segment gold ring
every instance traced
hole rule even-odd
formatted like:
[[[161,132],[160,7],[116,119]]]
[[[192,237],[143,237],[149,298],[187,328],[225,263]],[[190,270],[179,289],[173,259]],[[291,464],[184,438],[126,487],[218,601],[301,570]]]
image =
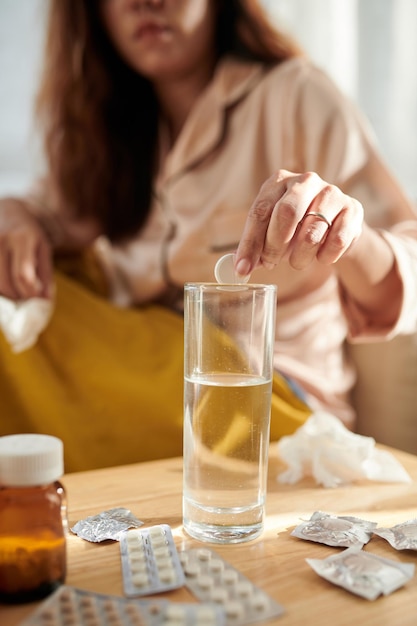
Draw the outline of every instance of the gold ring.
[[[309,212],[303,217],[305,218],[309,216],[313,216],[318,218],[325,222],[326,223],[328,228],[331,228],[332,226],[332,222],[328,220],[328,218],[323,214],[319,212]]]

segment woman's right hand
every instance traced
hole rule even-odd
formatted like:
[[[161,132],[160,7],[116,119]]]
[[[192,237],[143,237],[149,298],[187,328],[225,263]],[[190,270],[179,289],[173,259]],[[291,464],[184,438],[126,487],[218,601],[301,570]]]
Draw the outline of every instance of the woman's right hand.
[[[34,297],[50,298],[52,293],[52,247],[42,227],[38,221],[25,207],[24,202],[16,199],[2,199],[0,203],[0,295],[13,300],[24,300]]]

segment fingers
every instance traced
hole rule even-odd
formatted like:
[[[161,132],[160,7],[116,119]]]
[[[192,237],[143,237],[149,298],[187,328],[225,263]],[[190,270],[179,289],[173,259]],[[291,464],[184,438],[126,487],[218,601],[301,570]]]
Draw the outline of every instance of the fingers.
[[[276,174],[270,177],[263,185],[249,212],[243,233],[236,254],[236,271],[242,275],[248,275],[258,264],[270,269],[287,255],[288,250],[297,231],[298,226],[319,188],[320,180],[318,176],[310,173],[304,174],[294,174],[285,170],[281,170]]]
[[[3,296],[12,300],[16,300],[20,298],[17,290],[15,289],[10,273],[10,257],[8,249],[4,246],[0,245],[0,296]]]
[[[51,290],[52,272],[51,256],[49,245],[44,241],[34,240],[29,242],[27,246],[17,248],[13,257],[13,261],[11,265],[11,275],[12,281],[20,299],[25,299],[33,297],[50,297]]]
[[[50,297],[52,278],[52,266],[50,246],[44,237],[40,237],[35,233],[28,234],[18,233],[18,235],[2,240],[0,260],[0,294],[14,300],[23,300],[34,297]]]
[[[325,239],[317,251],[317,259],[324,264],[332,264],[337,262],[349,249],[352,245],[359,237],[362,231],[363,221],[363,207],[359,201],[344,195],[340,200],[340,209],[333,221],[332,225],[326,234]]]
[[[242,275],[246,275],[260,265],[270,269],[285,258],[294,269],[303,269],[316,259],[325,264],[335,263],[359,236],[362,228],[363,210],[359,202],[342,193],[336,186],[328,184],[314,173],[296,174],[283,170],[276,175],[269,178],[262,187],[249,212],[242,237],[236,253],[236,271]]]
[[[249,211],[242,236],[236,254],[236,272],[242,276],[247,276],[259,264],[265,245],[266,237],[274,207],[286,190],[286,183],[276,177],[272,177],[263,184],[259,193]]]
[[[24,299],[26,298],[38,296],[42,290],[42,286],[36,272],[36,264],[37,266],[36,255],[35,242],[30,241],[24,246],[17,246],[11,256],[11,278],[20,298]]]
[[[42,287],[40,294],[41,297],[48,298],[52,298],[53,275],[52,256],[51,249],[48,243],[43,242],[39,247],[38,254],[38,268],[37,275]]]
[[[323,264],[329,265],[335,263],[346,252],[361,233],[363,218],[363,212],[362,205],[357,201],[342,193],[336,186],[324,184],[321,190],[314,199],[299,226],[297,237],[293,243],[289,257],[289,264],[296,269],[304,269],[316,259]]]
[[[308,228],[303,222],[315,199],[320,192],[323,182],[316,174],[308,173],[300,175],[291,174],[286,180],[286,191],[275,206],[266,235],[264,249],[261,256],[262,266],[271,267],[277,264],[284,258],[296,259],[300,255],[294,254],[294,245],[299,241],[300,233],[307,232]],[[311,240],[310,244],[314,245],[320,242],[325,231],[325,222],[310,230]]]

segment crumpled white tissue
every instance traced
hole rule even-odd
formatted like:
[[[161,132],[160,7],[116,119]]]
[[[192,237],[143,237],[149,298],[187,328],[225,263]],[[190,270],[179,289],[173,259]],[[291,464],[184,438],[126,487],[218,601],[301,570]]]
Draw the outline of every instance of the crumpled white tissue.
[[[14,353],[19,353],[33,346],[36,342],[40,333],[45,329],[51,317],[54,305],[52,300],[43,298],[33,298],[23,301],[14,301],[4,297],[0,296],[0,329],[2,330]]]
[[[279,457],[288,465],[288,469],[277,476],[279,482],[293,484],[306,476],[312,476],[318,484],[328,487],[335,487],[358,480],[365,479],[383,482],[412,482],[411,478],[402,465],[387,451],[376,449],[374,438],[358,435],[348,430],[339,419],[332,415],[323,411],[318,411],[311,415],[303,426],[299,427],[293,435],[282,437],[277,444]]]

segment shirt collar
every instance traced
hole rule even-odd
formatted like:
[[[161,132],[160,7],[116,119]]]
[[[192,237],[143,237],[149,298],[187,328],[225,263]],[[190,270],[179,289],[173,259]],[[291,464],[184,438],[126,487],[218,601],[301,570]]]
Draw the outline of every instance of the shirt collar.
[[[166,157],[163,169],[159,174],[157,186],[167,183],[198,163],[220,143],[224,135],[227,115],[227,109],[235,105],[249,93],[261,78],[265,70],[264,66],[259,63],[242,61],[231,57],[226,57],[219,61],[212,80],[200,96],[189,116],[174,145]],[[161,125],[160,132],[160,140],[163,141],[163,129]]]

